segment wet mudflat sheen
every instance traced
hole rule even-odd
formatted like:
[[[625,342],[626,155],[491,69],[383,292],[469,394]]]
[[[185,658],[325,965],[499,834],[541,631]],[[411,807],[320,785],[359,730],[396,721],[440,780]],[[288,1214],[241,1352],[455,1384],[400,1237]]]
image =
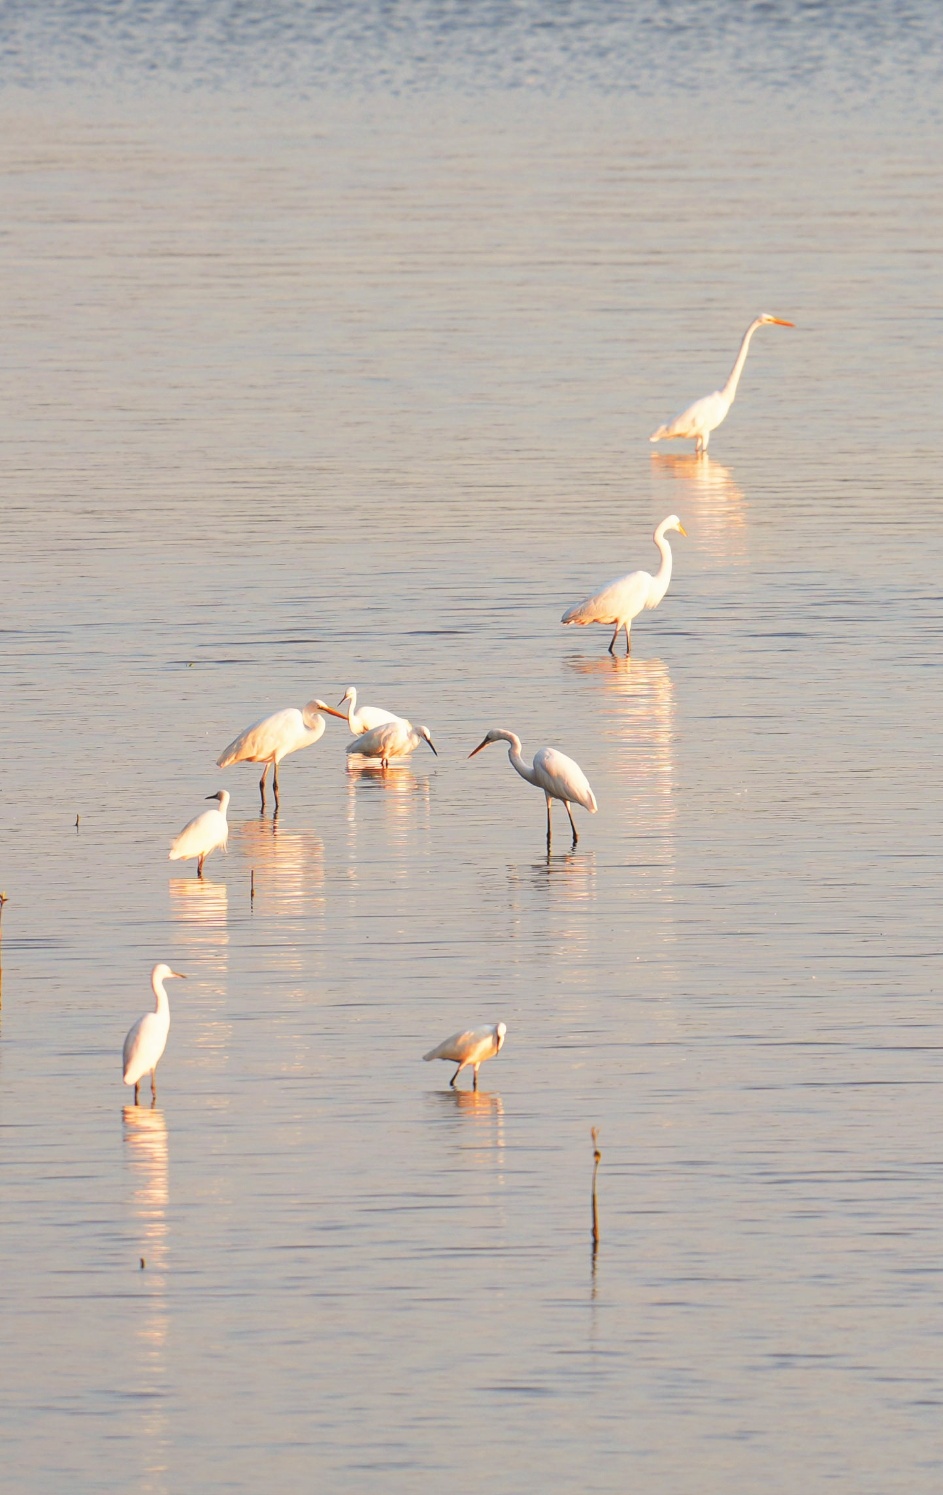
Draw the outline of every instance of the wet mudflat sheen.
[[[360,9],[319,13],[321,52],[288,4],[247,40],[214,4],[186,73],[172,7],[123,21],[104,60],[80,5],[17,12],[0,91],[3,279],[0,799],[2,1233],[4,1468],[12,1489],[433,1491],[938,1492],[943,1474],[943,1147],[940,994],[940,472],[930,406],[939,381],[940,134],[928,80],[936,11],[913,6],[893,33],[881,7],[857,6],[854,28],[789,5],[734,11],[677,12],[674,42],[654,7],[623,33],[589,4],[557,31],[525,5],[510,30],[492,11],[416,11],[415,36]],[[282,765],[280,814],[259,814],[256,767],[216,769],[221,749],[255,718],[348,687],[429,727],[435,744],[386,771],[345,762],[343,723]],[[562,630],[561,612],[625,570],[658,565],[650,533],[671,512],[684,521],[666,601],[634,624],[632,658],[609,657],[607,629]],[[492,725],[575,757],[600,801],[573,848],[561,806],[548,856],[542,795],[515,775],[500,744],[466,760]],[[180,971],[155,1106],[128,1107],[118,1057],[158,959]],[[743,329],[762,310],[798,324],[757,332],[734,407],[700,462],[686,443],[650,448],[649,431],[727,376]],[[503,1020],[508,1039],[471,1094],[421,1056],[451,1032]],[[223,786],[231,791],[229,853],[170,864],[168,841]],[[601,1248],[590,1252],[592,1125],[600,1127]]]

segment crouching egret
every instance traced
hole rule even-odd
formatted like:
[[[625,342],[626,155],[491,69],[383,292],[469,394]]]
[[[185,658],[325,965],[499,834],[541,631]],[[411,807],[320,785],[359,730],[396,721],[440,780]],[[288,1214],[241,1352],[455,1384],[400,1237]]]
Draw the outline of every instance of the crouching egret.
[[[204,860],[214,849],[226,847],[228,836],[227,808],[230,800],[229,791],[222,790],[205,798],[219,801],[218,809],[205,811],[190,821],[172,842],[169,853],[169,860],[185,860],[198,857],[197,876],[202,878]]]
[[[552,835],[551,802],[554,797],[564,803],[571,823],[574,846],[578,840],[578,833],[570,808],[570,802],[576,802],[594,814],[597,810],[596,798],[583,771],[576,762],[553,748],[543,747],[534,754],[532,767],[523,760],[521,741],[517,735],[504,729],[489,729],[482,742],[469,755],[470,759],[490,744],[501,740],[510,744],[508,757],[511,764],[522,778],[545,792],[547,809],[547,842],[549,850]]]
[[[450,1086],[454,1088],[459,1075],[465,1067],[472,1066],[474,1070],[474,1090],[478,1089],[478,1071],[481,1063],[499,1053],[504,1041],[507,1029],[502,1021],[491,1027],[485,1027],[454,1034],[424,1056],[426,1062],[439,1059],[457,1063],[458,1067],[450,1080]]]
[[[737,357],[724,387],[696,401],[654,432],[649,439],[654,442],[664,439],[692,438],[696,441],[695,451],[699,454],[706,453],[711,432],[723,422],[734,400],[753,334],[760,326],[774,324],[793,328],[795,323],[767,314],[761,314],[750,324],[743,337]]]
[[[158,963],[152,970],[151,983],[156,1002],[155,1010],[144,1015],[135,1023],[126,1036],[123,1047],[123,1080],[126,1086],[134,1085],[134,1105],[139,1104],[139,1084],[145,1074],[150,1073],[152,1104],[156,1101],[156,1067],[165,1050],[170,1024],[169,1002],[163,984],[168,978],[187,979],[184,975],[173,970],[166,963]]]
[[[249,727],[224,750],[217,762],[217,767],[224,768],[240,762],[265,764],[259,783],[262,811],[266,804],[265,785],[269,767],[273,766],[273,784],[276,809],[279,803],[278,765],[285,756],[318,741],[326,729],[325,719],[317,713],[322,703],[315,700],[306,704],[302,709],[286,708],[258,721]]]
[[[665,536],[666,530],[676,530],[687,538],[687,534],[677,515],[670,515],[655,528],[653,539],[662,557],[661,564],[655,576],[643,571],[634,572],[609,583],[601,592],[570,608],[562,617],[561,624],[582,626],[595,623],[615,626],[609,648],[612,655],[621,627],[625,629],[627,656],[631,650],[630,630],[632,621],[643,610],[657,607],[667,591],[672,571],[672,553]]]
[[[383,767],[387,767],[390,759],[410,755],[424,740],[437,757],[437,751],[432,741],[428,727],[421,725],[414,727],[407,719],[395,718],[390,721],[382,723],[352,740],[346,747],[347,754],[380,759]]]
[[[381,708],[366,706],[357,707],[357,689],[352,686],[347,688],[339,705],[348,704],[346,713],[331,707],[319,700],[314,703],[317,709],[347,721],[353,735],[360,735],[384,723],[402,720],[394,714]]]

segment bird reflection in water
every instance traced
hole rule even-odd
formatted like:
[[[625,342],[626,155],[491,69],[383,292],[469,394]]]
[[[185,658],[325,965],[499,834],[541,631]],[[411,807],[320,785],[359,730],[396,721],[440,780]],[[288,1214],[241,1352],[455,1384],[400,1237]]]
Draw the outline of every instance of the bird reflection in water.
[[[749,560],[748,547],[747,503],[743,491],[734,481],[730,469],[709,456],[654,452],[650,458],[653,477],[657,480],[655,507],[671,503],[682,512],[693,516],[688,528],[696,539],[701,552],[724,564],[744,564]],[[672,484],[676,497],[668,498],[662,485],[666,481]]]
[[[613,772],[647,795],[654,790],[662,801],[659,811],[660,818],[673,817],[675,704],[673,685],[668,667],[660,658],[606,657],[572,656],[564,660],[564,667],[577,674],[597,677],[605,690],[600,716],[600,733],[603,738],[621,743],[625,750],[612,761]]]
[[[250,871],[254,872],[255,897],[253,907],[256,912],[288,916],[310,912],[313,906],[322,906],[324,902],[324,845],[314,832],[287,830],[278,819],[269,820],[261,816],[234,827],[229,844],[246,866],[244,875],[245,887],[249,886]]]
[[[142,1474],[157,1480],[166,1472],[166,1454],[169,1437],[165,1400],[168,1388],[166,1357],[169,1323],[166,1296],[168,1261],[168,1141],[164,1112],[157,1107],[125,1106],[122,1111],[125,1158],[133,1181],[129,1208],[136,1231],[137,1253],[144,1292],[139,1314],[133,1316],[140,1355],[135,1360],[135,1374],[140,1378],[141,1416],[138,1452],[141,1462],[135,1481],[140,1484]],[[147,1483],[147,1488],[162,1489],[163,1483]]]
[[[457,1088],[432,1092],[433,1101],[440,1105],[443,1111],[468,1115],[475,1119],[487,1119],[493,1117],[504,1117],[504,1108],[501,1094],[479,1090]]]
[[[394,761],[385,769],[376,761],[354,757],[347,762],[348,820],[350,849],[355,850],[358,799],[365,797],[365,803],[377,796],[382,796],[385,815],[393,828],[401,828],[397,840],[404,840],[403,832],[414,825],[420,811],[423,823],[428,823],[431,801],[429,776],[416,772],[406,760]]]
[[[170,901],[174,923],[179,926],[182,943],[187,947],[212,956],[214,950],[218,955],[228,944],[228,890],[226,884],[205,879],[179,879],[169,880]]]

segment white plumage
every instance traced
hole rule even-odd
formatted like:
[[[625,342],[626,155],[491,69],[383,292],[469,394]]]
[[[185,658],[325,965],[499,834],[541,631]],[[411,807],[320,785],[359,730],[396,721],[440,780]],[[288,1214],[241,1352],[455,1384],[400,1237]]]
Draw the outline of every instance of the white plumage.
[[[544,746],[534,754],[532,766],[523,760],[521,739],[507,729],[490,729],[481,743],[468,756],[473,757],[486,746],[497,741],[506,741],[509,745],[508,760],[522,778],[545,792],[547,811],[547,839],[549,848],[552,833],[551,804],[553,798],[563,801],[571,823],[574,845],[578,840],[578,833],[569,805],[574,802],[595,814],[597,810],[596,798],[583,771],[576,762],[554,748]]]
[[[229,791],[222,790],[206,798],[218,800],[219,809],[205,811],[190,821],[172,842],[169,853],[169,860],[185,860],[198,857],[197,876],[202,877],[205,858],[215,849],[226,847],[228,836],[227,808],[230,800]]]
[[[351,731],[356,735],[360,735],[383,723],[403,720],[394,714],[383,709],[365,705],[357,708],[357,689],[352,686],[347,688],[340,704],[348,701],[348,707],[346,713],[331,707],[319,700],[314,703],[318,710],[325,711],[334,716],[347,721]]]
[[[279,801],[278,765],[285,756],[318,741],[326,729],[324,718],[316,713],[321,705],[317,700],[307,703],[302,709],[286,708],[260,720],[249,727],[225,749],[217,761],[217,767],[224,768],[240,762],[265,764],[259,784],[263,812],[266,804],[265,784],[269,766],[273,765],[273,785],[276,808]]]
[[[440,1059],[457,1063],[458,1067],[450,1080],[450,1085],[454,1087],[458,1076],[465,1067],[473,1066],[474,1072],[474,1090],[478,1089],[478,1071],[481,1063],[497,1054],[503,1045],[507,1029],[502,1021],[491,1027],[485,1027],[454,1034],[424,1056],[425,1061]]]
[[[653,540],[661,555],[661,565],[654,576],[644,571],[637,571],[612,581],[598,593],[566,611],[560,621],[565,625],[583,626],[597,623],[615,627],[608,651],[614,654],[614,646],[621,628],[625,628],[627,656],[631,649],[630,629],[632,622],[640,611],[657,607],[667,591],[672,571],[672,553],[665,535],[667,530],[675,530],[686,537],[686,532],[677,515],[671,515],[662,521],[654,531]]]
[[[691,438],[695,440],[697,454],[706,453],[711,432],[723,422],[734,400],[753,334],[760,326],[772,324],[793,327],[795,323],[767,314],[761,314],[750,325],[745,333],[732,370],[724,387],[698,400],[653,432],[649,441],[654,442],[664,439]]]
[[[186,979],[182,973],[175,972],[166,963],[158,963],[152,970],[151,983],[156,1002],[155,1010],[144,1015],[135,1023],[126,1036],[123,1047],[123,1082],[134,1087],[134,1102],[138,1105],[140,1080],[149,1072],[151,1079],[152,1101],[156,1100],[156,1067],[165,1050],[170,1024],[169,1004],[163,983],[170,978]]]
[[[424,740],[437,757],[437,751],[432,741],[428,727],[421,725],[414,727],[406,719],[394,718],[389,721],[382,723],[353,739],[346,747],[347,754],[379,759],[385,768],[390,759],[403,757],[412,753]]]

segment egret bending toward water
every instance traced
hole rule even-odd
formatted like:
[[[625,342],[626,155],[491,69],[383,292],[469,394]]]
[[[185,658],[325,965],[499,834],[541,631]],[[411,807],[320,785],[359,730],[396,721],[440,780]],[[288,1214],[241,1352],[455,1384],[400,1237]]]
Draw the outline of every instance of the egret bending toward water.
[[[313,702],[316,708],[348,722],[350,729],[354,735],[360,735],[384,723],[402,720],[394,714],[381,708],[366,706],[357,707],[357,689],[351,685],[346,691],[339,704],[348,702],[347,713],[343,712],[331,707],[320,701]]]
[[[672,553],[665,536],[666,531],[673,529],[688,537],[677,515],[670,515],[655,528],[653,539],[662,557],[661,564],[655,576],[643,571],[634,572],[610,583],[599,593],[569,609],[561,618],[562,623],[582,626],[595,623],[614,625],[614,632],[609,647],[611,655],[621,628],[625,628],[627,656],[631,651],[630,628],[632,622],[640,611],[657,607],[667,591],[672,571]]]
[[[473,757],[486,746],[497,741],[504,741],[510,744],[508,756],[511,764],[522,778],[545,792],[547,809],[547,842],[549,850],[552,835],[551,802],[554,797],[564,802],[571,824],[574,846],[578,840],[578,833],[570,808],[570,802],[576,802],[592,813],[597,812],[597,802],[585,774],[576,762],[553,748],[543,747],[534,754],[533,765],[529,766],[523,758],[521,740],[512,732],[502,729],[490,729],[481,743],[468,757]]]
[[[222,790],[205,798],[219,801],[219,809],[202,812],[188,823],[171,844],[168,859],[174,860],[198,858],[197,876],[202,878],[204,860],[214,849],[226,847],[228,836],[227,808],[230,800],[230,792]]]
[[[723,422],[734,400],[753,334],[760,326],[772,324],[793,327],[795,323],[767,314],[761,314],[751,323],[743,337],[737,357],[724,387],[696,401],[666,424],[659,427],[650,437],[651,443],[663,439],[694,438],[697,454],[706,453],[711,432]]]
[[[437,753],[428,728],[422,725],[414,727],[409,721],[401,718],[394,718],[354,738],[346,747],[347,754],[380,759],[383,767],[387,767],[390,759],[410,755],[424,740],[437,757]]]
[[[424,1056],[425,1061],[441,1059],[457,1063],[458,1067],[450,1080],[450,1086],[454,1088],[457,1079],[463,1068],[473,1065],[474,1073],[474,1090],[478,1089],[478,1071],[481,1063],[497,1054],[503,1045],[507,1029],[503,1021],[493,1026],[457,1033],[444,1041]]]
[[[269,766],[273,765],[273,784],[276,809],[279,803],[278,764],[285,756],[318,741],[326,729],[324,718],[316,713],[322,704],[315,700],[306,704],[300,711],[296,708],[287,708],[258,721],[249,727],[224,750],[217,762],[217,766],[224,768],[240,762],[265,764],[259,784],[262,811],[266,806],[265,784]]]
[[[150,1073],[152,1097],[152,1105],[156,1099],[156,1067],[165,1050],[170,1024],[169,1002],[163,984],[169,978],[187,979],[182,973],[175,972],[166,963],[158,963],[152,970],[151,983],[156,1001],[155,1011],[145,1014],[132,1026],[125,1039],[123,1049],[123,1082],[134,1087],[134,1104],[139,1104],[139,1083],[146,1073]]]

